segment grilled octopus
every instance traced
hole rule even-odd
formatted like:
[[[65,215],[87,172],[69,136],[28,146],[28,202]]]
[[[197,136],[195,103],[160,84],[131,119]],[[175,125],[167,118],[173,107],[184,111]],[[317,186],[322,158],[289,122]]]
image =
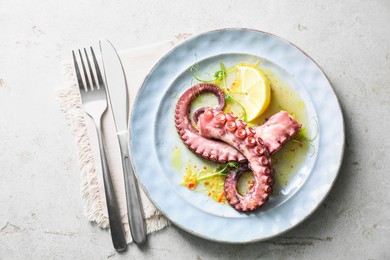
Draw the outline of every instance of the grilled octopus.
[[[248,127],[246,123],[231,114],[226,114],[222,112],[226,104],[223,91],[215,84],[199,84],[190,88],[180,97],[175,110],[175,126],[180,137],[186,146],[196,154],[206,159],[220,163],[237,162],[241,165],[239,171],[231,171],[226,178],[224,186],[226,198],[231,206],[237,210],[243,212],[254,211],[268,201],[274,182],[271,154],[279,150],[282,146],[286,142],[299,131],[301,125],[285,111],[281,111],[270,117],[266,123],[260,126],[253,128]],[[200,108],[194,112],[194,120],[197,124],[198,131],[192,124],[189,114],[192,101],[199,95],[207,92],[213,93],[218,99],[218,104],[216,108]],[[241,195],[237,190],[237,185],[240,175],[249,169],[254,173],[254,187],[245,195]]]

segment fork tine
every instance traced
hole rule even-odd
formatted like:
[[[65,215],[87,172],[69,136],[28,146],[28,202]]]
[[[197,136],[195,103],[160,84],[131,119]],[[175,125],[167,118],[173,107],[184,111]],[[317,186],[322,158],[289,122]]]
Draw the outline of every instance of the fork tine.
[[[85,92],[85,87],[83,83],[81,75],[77,61],[74,51],[72,49],[72,52],[74,64],[75,69],[78,83],[80,90],[83,89]]]
[[[82,66],[84,73],[85,79],[87,90],[87,91],[89,90],[93,90],[93,88],[90,84],[86,68],[84,62],[80,49],[78,49],[79,54],[81,61]],[[88,56],[85,57],[88,59]],[[91,76],[92,78],[92,75]]]
[[[92,87],[97,89],[98,88],[96,84],[95,78],[91,65],[90,60],[89,60],[87,52],[85,48],[84,47],[84,52],[86,57],[89,70],[92,83]]]
[[[102,75],[100,71],[98,63],[94,52],[92,47],[90,47],[93,58],[94,63],[95,65],[95,69],[97,76],[99,87],[101,87],[105,88],[104,81],[103,83]]]

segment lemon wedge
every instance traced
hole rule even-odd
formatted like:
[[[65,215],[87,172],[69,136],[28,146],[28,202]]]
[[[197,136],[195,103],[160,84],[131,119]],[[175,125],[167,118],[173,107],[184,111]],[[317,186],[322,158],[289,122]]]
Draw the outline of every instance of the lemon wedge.
[[[257,67],[244,64],[238,64],[234,70],[236,73],[236,77],[232,84],[228,89],[229,93],[233,98],[236,101],[245,109],[247,120],[249,122],[255,119],[263,113],[265,112],[269,105],[271,97],[271,93],[270,84],[265,74],[259,69]]]

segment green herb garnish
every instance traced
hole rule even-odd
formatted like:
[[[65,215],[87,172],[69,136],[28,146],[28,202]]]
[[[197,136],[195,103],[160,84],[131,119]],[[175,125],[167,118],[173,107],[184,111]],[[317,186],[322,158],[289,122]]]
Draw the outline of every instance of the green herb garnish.
[[[316,119],[313,119],[315,123],[316,127],[316,129],[314,137],[310,138],[308,136],[308,132],[306,128],[301,128],[296,136],[293,140],[295,142],[302,143],[306,143],[310,145],[311,148],[312,146],[313,151],[310,155],[311,158],[315,153],[315,147],[313,143],[314,140],[318,137],[319,133],[319,128],[318,123]]]
[[[199,181],[216,176],[226,176],[229,168],[235,168],[233,169],[238,170],[238,163],[230,162],[228,162],[222,169],[216,172],[211,173],[203,175],[197,179]]]
[[[199,65],[197,62],[192,66],[190,68],[190,72],[195,79],[200,82],[207,83],[217,83],[221,81],[226,78],[227,74],[226,69],[222,62],[220,60],[219,64],[221,69],[215,72],[213,76],[215,78],[207,80],[200,77],[202,77],[199,71]]]

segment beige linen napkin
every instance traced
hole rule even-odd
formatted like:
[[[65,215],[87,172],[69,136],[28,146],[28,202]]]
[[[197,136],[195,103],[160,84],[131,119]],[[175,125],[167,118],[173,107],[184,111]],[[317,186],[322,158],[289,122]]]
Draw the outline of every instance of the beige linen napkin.
[[[82,194],[84,205],[84,213],[88,220],[92,222],[96,222],[99,227],[106,228],[109,226],[100,161],[99,148],[94,123],[84,112],[82,107],[72,63],[64,64],[66,78],[65,87],[57,91],[57,94],[61,109],[64,112],[66,121],[70,127],[77,147],[80,166]],[[141,85],[145,77],[152,67],[163,55],[175,45],[177,41],[173,40],[119,52],[127,79],[131,104],[133,104],[137,91]],[[125,197],[122,165],[119,146],[115,131],[115,127],[110,108],[106,112],[103,118],[103,135],[109,167],[111,172],[114,187],[116,192],[128,243],[132,241],[127,218],[127,211]],[[147,227],[147,232],[150,233],[161,229],[169,223],[154,206],[147,197],[140,187],[141,195]]]

